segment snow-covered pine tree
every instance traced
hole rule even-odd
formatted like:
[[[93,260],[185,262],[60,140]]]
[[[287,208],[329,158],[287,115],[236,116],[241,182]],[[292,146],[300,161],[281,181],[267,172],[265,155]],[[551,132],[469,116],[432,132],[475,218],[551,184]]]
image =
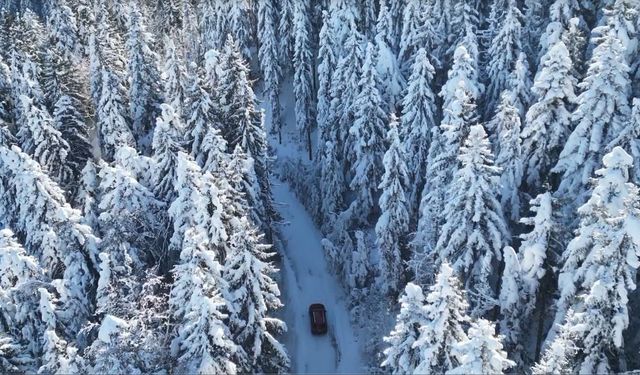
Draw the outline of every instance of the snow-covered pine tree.
[[[193,159],[187,154],[179,151],[176,177],[175,190],[178,195],[169,208],[169,214],[173,222],[173,232],[170,242],[170,249],[175,253],[179,253],[184,241],[184,232],[193,227],[201,228],[201,232],[209,235],[209,241],[216,247],[220,247],[227,235],[221,222],[222,209],[219,197],[219,192],[210,173],[204,172]]]
[[[220,80],[220,90],[222,111],[221,118],[226,119],[221,130],[230,150],[239,145],[254,161],[255,172],[260,189],[260,199],[265,211],[260,216],[264,224],[260,229],[265,233],[269,241],[272,235],[272,221],[277,215],[273,206],[269,174],[269,160],[263,114],[258,108],[257,100],[249,80],[249,70],[240,53],[237,45],[232,38],[228,38],[225,47],[223,57],[223,71]]]
[[[435,177],[426,179],[420,200],[419,209],[417,213],[417,228],[411,242],[412,252],[409,265],[414,276],[415,281],[421,283],[425,283],[433,278],[434,273],[433,262],[431,258],[433,255],[432,251],[435,246],[441,225],[440,218],[444,204],[444,190],[446,186],[443,182],[442,175],[437,176],[438,171],[442,169],[442,166],[432,162],[443,152],[443,145],[444,141],[439,126],[433,126],[431,129],[431,136],[427,161],[427,165],[425,173]]]
[[[49,9],[47,13],[47,26],[49,37],[49,43],[60,51],[65,58],[72,61],[77,61],[81,46],[80,43],[76,18],[72,10],[68,5],[67,0],[53,0],[49,2]]]
[[[103,68],[101,82],[102,92],[100,96],[100,100],[96,109],[97,124],[100,134],[100,142],[103,158],[108,161],[113,159],[116,149],[121,146],[128,146],[135,147],[136,143],[130,128],[126,114],[125,104],[121,94],[121,84],[115,74]]]
[[[455,346],[454,351],[459,359],[460,365],[457,367],[447,372],[447,374],[480,374],[484,375],[503,374],[507,370],[516,364],[507,358],[507,352],[503,348],[500,338],[495,335],[495,327],[491,322],[484,319],[479,319],[472,322],[468,330],[468,339],[459,343]]]
[[[407,192],[409,188],[409,175],[406,161],[407,157],[401,145],[398,133],[398,120],[392,113],[386,140],[389,147],[383,157],[384,172],[381,183],[378,187],[382,192],[379,201],[381,214],[375,227],[378,245],[381,257],[380,261],[382,288],[385,294],[395,297],[400,291],[403,280],[404,270],[402,259],[402,255],[405,251],[407,236],[409,229],[409,217],[407,197]]]
[[[529,205],[532,216],[521,219],[521,223],[531,228],[520,236],[522,241],[518,250],[518,260],[521,271],[521,284],[520,291],[523,308],[518,312],[519,320],[528,321],[532,317],[537,322],[535,327],[530,325],[524,332],[533,333],[536,328],[535,351],[535,358],[539,356],[543,340],[545,316],[552,305],[550,301],[553,297],[544,292],[555,283],[555,272],[551,271],[559,264],[559,247],[564,244],[563,230],[559,223],[557,204],[552,197],[551,192],[545,192],[532,199]]]
[[[417,253],[429,252],[436,244],[439,228],[442,224],[445,193],[459,164],[458,157],[460,148],[477,118],[476,107],[476,100],[480,94],[480,89],[474,83],[477,77],[473,61],[463,45],[456,50],[454,64],[449,73],[449,79],[441,91],[440,95],[443,99],[443,118],[438,128],[433,128],[427,161],[426,176],[430,176],[425,184],[421,198],[417,232],[413,242]]]
[[[497,31],[494,36],[487,53],[489,59],[487,67],[487,80],[488,84],[485,101],[486,103],[486,109],[485,113],[489,115],[493,114],[500,101],[500,98],[504,90],[508,88],[509,82],[509,76],[514,69],[519,55],[522,50],[521,40],[522,38],[522,14],[520,11],[516,0],[507,0],[505,13]]]
[[[277,19],[277,10],[273,0],[258,0],[258,37],[259,47],[258,54],[264,82],[264,91],[268,98],[271,105],[271,132],[277,134],[281,143],[282,137],[281,131],[282,123],[280,107],[280,83],[282,74],[279,59],[277,32],[277,27],[276,23]]]
[[[66,331],[71,337],[76,333],[90,313],[91,300],[89,298],[97,263],[96,258],[96,238],[88,227],[81,224],[80,214],[68,205],[61,189],[44,173],[39,164],[14,145],[11,149],[3,145],[0,149],[0,157],[3,178],[0,184],[0,191],[3,197],[0,201],[0,213],[22,239],[24,237],[24,244],[30,255],[34,256],[47,272],[47,276],[62,280],[57,286],[61,291],[61,308],[58,312],[58,317],[65,323]]]
[[[183,20],[182,17],[182,9],[180,5],[181,0],[153,0],[150,5],[153,12],[156,16],[155,30],[157,35],[161,38],[170,37],[174,37],[181,28]]]
[[[23,108],[21,96],[25,96],[35,102],[40,108],[44,108],[46,98],[38,81],[38,67],[33,60],[26,59],[21,64],[16,54],[13,54],[11,61],[11,93],[12,115],[14,122],[18,125],[27,123],[27,115],[23,110]],[[23,127],[19,126],[18,132],[23,128],[24,135],[16,135],[21,143],[30,137],[28,130]]]
[[[354,234],[356,241],[355,247],[351,255],[351,256],[347,278],[347,284],[351,290],[351,294],[352,298],[357,298],[362,295],[361,290],[367,287],[369,281],[368,279],[371,267],[369,259],[370,247],[368,244],[363,231],[357,230]],[[345,246],[350,245],[350,241],[346,241]]]
[[[161,200],[169,204],[173,201],[178,193],[174,188],[177,180],[177,154],[180,150],[179,135],[183,130],[183,126],[178,114],[171,104],[161,104],[161,115],[157,118],[152,147],[153,149],[153,158],[156,164],[154,188],[153,189],[155,195]]]
[[[558,40],[542,58],[538,73],[535,78],[532,91],[535,96],[533,104],[527,111],[521,135],[522,142],[523,170],[527,186],[535,190],[542,186],[550,168],[554,165],[563,146],[571,125],[571,111],[576,99],[575,94],[576,79],[571,75],[572,65],[568,50],[563,42]]]
[[[399,58],[401,69],[407,78],[411,73],[416,55],[419,49],[423,48],[428,51],[430,51],[431,57],[436,65],[440,65],[442,57],[442,44],[445,36],[440,34],[433,22],[434,19],[433,14],[437,5],[431,0],[428,1],[408,0],[404,6],[402,24],[402,32],[400,37],[399,52]]]
[[[279,13],[278,33],[280,41],[279,48],[280,60],[283,65],[284,70],[288,71],[291,67],[291,59],[293,55],[294,41],[294,27],[293,23],[294,15],[294,0],[280,0]]]
[[[58,301],[44,288],[39,288],[40,298],[39,308],[41,317],[45,328],[43,335],[42,361],[38,373],[44,374],[67,373],[79,373],[84,371],[85,364],[84,361],[73,344],[69,343],[63,338],[59,336],[57,317],[57,309],[55,305]]]
[[[501,278],[500,292],[498,298],[501,318],[499,322],[499,332],[503,336],[505,348],[510,354],[520,368],[524,368],[522,353],[524,346],[520,344],[523,337],[522,333],[526,330],[525,324],[531,316],[523,314],[527,308],[529,286],[524,284],[523,279],[523,274],[518,256],[512,247],[506,246],[503,251],[504,267]]]
[[[589,179],[599,164],[606,145],[622,130],[630,109],[628,104],[630,89],[629,69],[624,57],[624,47],[614,30],[610,20],[606,25],[594,29],[596,47],[593,52],[585,79],[580,84],[582,92],[577,99],[577,107],[573,114],[574,130],[569,136],[557,163],[552,172],[563,175],[557,192],[564,196],[570,195],[575,198],[575,204],[578,205],[585,201]]]
[[[608,145],[606,149],[612,149],[616,146],[619,146],[628,151],[633,158],[633,167],[631,171],[631,178],[634,183],[640,183],[640,113],[640,98],[634,98],[632,102],[632,109],[628,124],[622,129]]]
[[[177,112],[180,118],[182,116],[182,110],[185,103],[185,96],[183,84],[186,78],[186,71],[183,59],[178,50],[173,39],[167,38],[164,42],[165,51],[164,62],[162,69],[161,76],[163,84],[163,90],[164,102],[171,105]]]
[[[425,308],[426,322],[420,329],[420,335],[414,346],[420,349],[419,363],[416,369],[416,373],[440,373],[449,371],[460,363],[454,354],[454,349],[457,344],[463,342],[467,337],[464,331],[464,327],[471,320],[467,314],[468,304],[458,278],[448,262],[443,262],[435,278],[435,282],[429,289],[429,293],[426,297]]]
[[[604,168],[596,170],[597,177],[591,198],[579,209],[580,224],[575,237],[567,247],[558,283],[560,292],[555,322],[564,324],[559,328],[560,333],[556,336],[556,330],[552,328],[548,339],[562,340],[569,332],[575,343],[575,349],[566,358],[566,370],[587,373],[620,371],[618,356],[624,345],[623,332],[628,327],[628,293],[635,289],[635,277],[639,263],[640,241],[637,235],[637,225],[640,212],[636,204],[639,198],[638,186],[629,182],[629,171],[634,160],[619,146],[603,157]],[[543,368],[553,361],[555,356],[552,343],[549,349],[544,355],[539,367]],[[583,324],[588,324],[589,330],[579,329]]]
[[[421,350],[415,344],[420,334],[420,328],[424,326],[427,322],[428,317],[424,307],[425,301],[425,297],[421,287],[412,283],[408,283],[403,294],[399,297],[400,310],[396,318],[396,325],[389,335],[384,338],[384,341],[389,344],[388,348],[384,350],[384,360],[381,366],[389,369],[392,374],[403,374],[414,373],[420,361]]]
[[[355,110],[355,121],[349,131],[349,136],[345,145],[345,150],[349,151],[346,155],[353,155],[355,158],[352,166],[350,188],[357,195],[349,209],[351,216],[355,222],[368,223],[375,207],[374,200],[378,191],[378,186],[381,180],[382,163],[385,147],[384,141],[385,137],[384,132],[387,115],[383,110],[380,95],[378,89],[379,81],[376,68],[376,50],[374,45],[369,42],[363,66],[363,72],[359,84],[359,92],[353,103]]]
[[[550,0],[551,3],[548,9],[548,25],[538,40],[539,46],[538,48],[539,54],[538,56],[542,56],[547,53],[547,51],[564,32],[564,31],[568,29],[571,19],[577,16],[580,10],[580,3],[576,0]]]
[[[99,212],[98,222],[100,231],[103,235],[102,251],[106,253],[116,265],[126,269],[125,258],[131,256],[131,266],[140,273],[144,268],[158,261],[164,254],[162,247],[163,240],[161,233],[166,225],[166,205],[155,196],[150,190],[143,186],[125,166],[115,163],[111,165],[103,165],[99,173],[100,184],[98,188],[99,202],[98,206]],[[110,313],[119,316],[123,316],[121,312],[111,310]]]
[[[179,264],[173,268],[174,284],[170,298],[171,313],[177,324],[178,332],[172,343],[172,354],[177,360],[178,368],[184,371],[201,374],[216,373],[236,374],[237,367],[233,360],[238,347],[231,339],[229,329],[225,323],[227,316],[222,312],[228,308],[221,290],[226,287],[221,275],[221,267],[217,259],[215,248],[220,245],[212,243],[205,229],[197,225],[184,231]]]
[[[543,0],[545,1],[527,2],[525,3],[523,9],[523,49],[527,55],[533,58],[536,58],[541,55],[539,52],[541,36],[548,21],[545,14],[549,6],[550,0]]]
[[[449,22],[449,29],[445,35],[449,41],[449,49],[447,52],[447,62],[453,54],[454,60],[455,64],[455,50],[460,46],[464,46],[474,62],[477,71],[480,60],[478,35],[479,21],[479,15],[476,6],[473,2],[461,1],[445,1],[443,5],[444,8],[442,14],[448,14]]]
[[[207,153],[207,146],[204,141],[212,130],[219,134],[218,128],[221,128],[219,117],[219,110],[213,101],[209,92],[200,78],[196,67],[192,66],[189,70],[187,87],[185,93],[186,97],[185,118],[185,145],[186,149],[190,150],[192,156],[202,167],[208,158]]]
[[[8,229],[2,229],[0,233],[0,285],[4,293],[0,303],[0,318],[3,322],[0,349],[0,368],[4,371],[28,371],[34,364],[34,355],[39,351],[41,325],[36,313],[39,293],[33,286],[44,280],[43,271],[35,258],[27,254],[26,250],[18,242],[13,232]]]
[[[341,168],[341,164],[338,159],[338,151],[334,142],[328,141],[322,149],[323,153],[320,165],[320,188],[321,202],[320,212],[322,216],[322,222],[326,224],[328,229],[331,223],[335,222],[338,213],[343,209],[345,186],[343,172]]]
[[[400,103],[406,84],[404,76],[401,72],[396,53],[392,46],[394,42],[392,38],[391,31],[393,24],[386,4],[381,4],[375,31],[375,42],[378,52],[378,57],[377,66],[380,78],[381,85],[380,89],[383,100],[387,104],[386,109],[387,113],[395,112]]]
[[[637,0],[616,0],[611,2],[602,10],[607,22],[611,22],[612,29],[616,32],[619,39],[625,47],[624,54],[628,65],[637,65],[638,54],[640,51],[640,37],[638,27],[639,17]]]
[[[82,171],[88,160],[92,158],[93,154],[93,147],[90,141],[89,132],[90,130],[87,124],[87,119],[79,110],[80,105],[77,99],[67,95],[62,95],[56,102],[54,106],[53,119],[53,127],[60,132],[62,138],[66,141],[69,146],[68,152],[66,156],[66,165],[71,172],[70,184],[63,184],[72,197],[75,197],[78,188],[76,183],[80,177]]]
[[[279,373],[287,371],[290,366],[290,360],[284,346],[277,340],[276,335],[286,331],[286,326],[284,322],[270,316],[274,310],[282,306],[279,298],[280,294],[277,283],[271,277],[278,270],[270,263],[269,259],[273,254],[268,252],[269,246],[262,243],[262,237],[246,218],[241,218],[237,230],[230,238],[230,250],[224,265],[223,277],[229,285],[230,305],[230,313],[229,320],[231,333],[234,341],[244,349],[246,356],[239,364],[244,371],[255,372]]]
[[[130,11],[126,47],[128,55],[128,62],[127,67],[129,79],[129,108],[132,121],[132,128],[138,142],[142,146],[148,145],[147,135],[153,127],[154,122],[159,113],[159,106],[161,99],[160,75],[157,64],[159,59],[157,54],[151,49],[153,42],[152,36],[146,29],[146,25],[141,11],[135,1],[131,1],[129,7]]]
[[[305,140],[309,159],[313,158],[311,137],[313,114],[313,95],[312,58],[311,41],[309,37],[309,31],[310,25],[308,17],[308,11],[307,0],[295,0],[293,10],[293,20],[294,42],[293,55],[294,77],[294,87],[296,123],[298,131]]]
[[[331,101],[329,111],[328,125],[324,132],[335,133],[335,137],[338,141],[335,145],[338,149],[340,157],[339,159],[343,161],[345,171],[350,168],[350,159],[342,156],[354,150],[348,148],[345,141],[349,135],[349,130],[354,122],[354,112],[356,107],[353,104],[355,99],[359,92],[359,83],[362,73],[362,68],[364,60],[363,41],[363,36],[356,28],[354,23],[349,23],[348,27],[347,36],[344,43],[344,52],[339,58],[337,66],[331,77],[331,89],[330,89]]]
[[[492,273],[500,262],[502,249],[507,243],[509,232],[503,214],[496,189],[499,169],[493,165],[493,156],[490,151],[487,136],[482,125],[471,126],[470,133],[459,153],[460,168],[456,171],[447,191],[448,201],[441,215],[445,220],[435,248],[436,263],[441,263],[447,259],[453,263],[453,267],[460,273],[467,289],[473,291],[470,299],[476,316],[481,315],[493,307],[494,286],[491,280]]]
[[[244,59],[248,61],[251,57],[251,52],[250,47],[252,46],[253,42],[254,33],[252,20],[254,19],[252,11],[252,1],[242,0],[244,1],[237,1],[229,2],[226,15],[227,19],[226,25],[228,29],[228,35],[233,36],[233,39],[237,42]],[[297,3],[304,0],[296,0]]]
[[[435,74],[434,68],[431,64],[424,48],[420,48],[416,54],[411,75],[407,81],[408,85],[402,102],[403,106],[401,120],[401,137],[405,153],[412,156],[411,161],[407,160],[411,178],[413,182],[407,197],[409,211],[412,217],[417,212],[426,178],[424,174],[426,170],[431,137],[432,128],[436,126],[437,108],[435,95],[432,90],[432,86]]]
[[[338,42],[335,34],[337,30],[337,26],[334,19],[329,12],[323,11],[323,23],[319,35],[317,78],[317,88],[316,122],[318,129],[318,144],[317,157],[321,158],[325,156],[326,152],[324,149],[326,142],[329,142],[329,121],[331,117],[330,111],[331,99],[331,89],[332,85],[331,78],[336,68],[339,56],[337,54]]]
[[[520,194],[519,189],[522,179],[522,162],[521,141],[520,137],[521,129],[520,117],[518,111],[513,102],[514,95],[509,91],[505,91],[502,96],[496,115],[491,123],[495,137],[495,143],[496,166],[501,169],[500,182],[501,190],[499,195],[502,206],[505,213],[513,222],[517,222],[520,217]]]
[[[533,100],[532,88],[533,84],[527,56],[524,52],[520,52],[517,59],[513,70],[509,76],[507,86],[513,97],[514,104],[518,110],[522,121],[524,121],[526,113]]]
[[[23,149],[33,157],[47,172],[51,178],[64,188],[74,182],[73,178],[74,174],[67,162],[67,157],[70,150],[69,144],[62,138],[62,134],[58,130],[54,128],[53,120],[47,110],[39,107],[35,105],[33,100],[25,96],[21,96],[20,99],[25,122],[21,124],[18,132],[18,136]]]

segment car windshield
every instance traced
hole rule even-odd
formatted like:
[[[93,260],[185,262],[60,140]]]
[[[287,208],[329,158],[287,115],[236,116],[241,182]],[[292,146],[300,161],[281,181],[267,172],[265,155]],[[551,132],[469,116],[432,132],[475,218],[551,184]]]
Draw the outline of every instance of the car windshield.
[[[314,322],[316,322],[318,324],[324,324],[324,316],[323,312],[319,311],[314,311],[313,314]]]

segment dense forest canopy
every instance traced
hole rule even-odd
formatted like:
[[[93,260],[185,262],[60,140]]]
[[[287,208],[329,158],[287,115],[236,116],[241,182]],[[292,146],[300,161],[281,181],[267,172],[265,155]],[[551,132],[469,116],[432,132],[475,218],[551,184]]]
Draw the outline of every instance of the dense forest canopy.
[[[281,313],[290,285],[281,275],[290,251],[306,251],[287,247],[281,202],[274,199],[274,186],[285,183],[294,191],[321,234],[324,259],[317,259],[318,267],[338,280],[356,330],[362,373],[607,373],[640,370],[640,296],[636,290],[640,251],[640,0],[43,0],[0,0],[0,373],[279,373],[301,370],[291,345],[306,345],[285,335],[292,314]]]

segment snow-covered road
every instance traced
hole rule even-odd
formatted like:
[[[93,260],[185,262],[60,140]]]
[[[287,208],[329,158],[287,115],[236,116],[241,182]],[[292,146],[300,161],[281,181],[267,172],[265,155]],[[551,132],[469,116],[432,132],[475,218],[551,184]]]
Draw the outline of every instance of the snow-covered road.
[[[317,230],[312,220],[286,183],[274,179],[273,188],[274,196],[284,223],[281,229],[284,245],[282,271],[285,310],[283,315],[289,330],[285,341],[293,361],[292,373],[362,373],[364,369],[359,343],[350,322],[350,317],[345,296],[342,288],[328,268],[321,242],[322,236]],[[329,333],[324,336],[313,336],[310,331],[308,311],[309,305],[316,302],[325,304],[327,311],[327,318],[329,325]]]

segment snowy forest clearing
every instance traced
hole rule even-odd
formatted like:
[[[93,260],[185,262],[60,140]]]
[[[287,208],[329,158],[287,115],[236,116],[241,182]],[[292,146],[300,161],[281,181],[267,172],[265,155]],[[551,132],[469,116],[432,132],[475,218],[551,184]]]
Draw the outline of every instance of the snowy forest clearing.
[[[362,371],[363,365],[358,340],[351,325],[349,312],[344,294],[333,273],[328,269],[321,243],[322,238],[308,214],[286,184],[274,179],[273,188],[274,198],[284,222],[281,228],[284,244],[282,270],[285,294],[284,299],[285,308],[284,319],[288,326],[288,332],[285,342],[293,362],[292,371],[296,373],[358,373]],[[327,308],[327,317],[329,324],[329,333],[324,336],[313,336],[310,332],[308,310],[309,305],[316,302],[323,303]]]

